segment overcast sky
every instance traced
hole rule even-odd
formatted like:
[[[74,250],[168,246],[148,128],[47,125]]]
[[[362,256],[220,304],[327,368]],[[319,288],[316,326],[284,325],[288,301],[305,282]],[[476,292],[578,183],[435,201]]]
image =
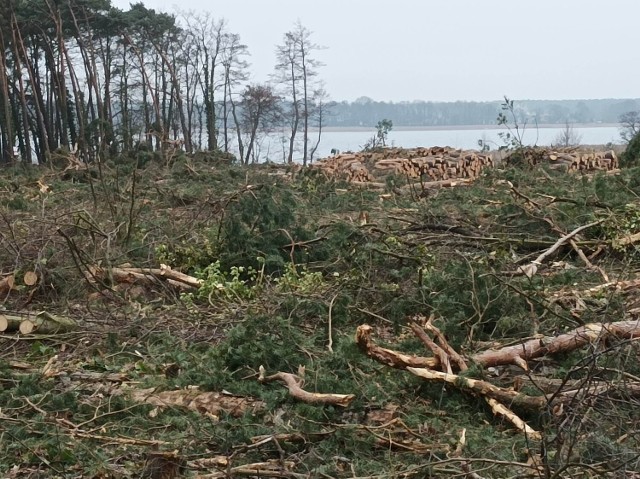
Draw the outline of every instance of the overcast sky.
[[[473,100],[480,101],[501,99],[504,94],[516,99],[640,98],[640,0],[223,0],[142,0],[147,7],[170,12],[181,11],[210,12],[217,18],[226,18],[231,32],[240,34],[251,53],[253,81],[265,81],[273,70],[275,45],[281,42],[284,33],[292,29],[297,19],[313,32],[312,41],[328,48],[315,54],[325,64],[320,73],[333,100],[351,100],[363,96],[388,101],[430,100],[435,101]],[[130,0],[111,0],[119,8],[128,8]]]

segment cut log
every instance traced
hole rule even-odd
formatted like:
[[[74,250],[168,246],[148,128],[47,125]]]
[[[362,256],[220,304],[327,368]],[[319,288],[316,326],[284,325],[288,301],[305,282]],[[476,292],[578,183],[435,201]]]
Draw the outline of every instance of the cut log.
[[[149,286],[163,281],[182,290],[196,289],[201,286],[202,280],[171,269],[171,268],[163,264],[160,269],[154,268],[150,269],[146,268],[116,268],[106,269],[98,267],[91,267],[91,274],[96,277],[105,280],[110,277],[115,283],[137,283]]]
[[[78,328],[77,322],[69,318],[58,316],[46,312],[42,312],[33,317],[25,319],[20,323],[19,328],[20,333],[25,335],[34,333],[49,334],[62,333],[72,331]]]
[[[7,314],[0,314],[0,332],[14,332],[18,330],[21,323],[23,321],[23,317]]]
[[[0,279],[0,294],[5,294],[12,290],[14,288],[15,284],[15,278],[13,274],[4,277]]]
[[[25,285],[29,286],[33,286],[37,283],[38,279],[38,274],[32,271],[29,271],[24,274],[23,281]]]

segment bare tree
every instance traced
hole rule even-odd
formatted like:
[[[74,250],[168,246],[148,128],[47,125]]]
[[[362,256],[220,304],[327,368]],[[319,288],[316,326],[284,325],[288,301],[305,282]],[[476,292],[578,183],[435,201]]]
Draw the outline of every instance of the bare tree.
[[[579,145],[582,139],[581,135],[577,133],[573,127],[573,125],[566,121],[565,126],[561,132],[559,132],[552,143],[552,146],[559,147],[570,147]]]
[[[323,65],[313,57],[313,52],[322,48],[311,41],[312,32],[297,21],[293,30],[285,33],[282,44],[276,47],[276,76],[278,81],[286,87],[289,106],[289,124],[290,130],[287,162],[292,163],[296,137],[302,121],[303,137],[302,141],[303,149],[303,165],[309,161],[309,128],[310,124],[312,95],[317,88],[315,78],[318,74],[317,68]]]
[[[202,71],[197,74],[201,77],[199,83],[201,90],[205,120],[205,126],[207,137],[207,150],[213,151],[218,149],[218,125],[216,111],[216,91],[222,86],[217,76],[218,68],[221,64],[221,55],[226,34],[226,20],[215,20],[212,16],[206,14],[196,16],[190,15],[185,17],[185,21],[196,45],[195,51],[199,57],[198,63]],[[195,59],[191,59],[193,64]]]
[[[620,116],[619,121],[621,125],[620,130],[620,135],[623,140],[628,143],[640,132],[640,111],[630,111]]]
[[[311,116],[313,122],[313,126],[317,129],[317,135],[315,143],[311,148],[309,156],[309,162],[312,162],[321,140],[322,133],[329,107],[328,101],[329,99],[328,93],[321,85],[313,94],[313,110]]]
[[[237,138],[239,154],[241,159],[244,157],[244,148],[241,133],[241,127],[239,118],[236,109],[236,102],[234,98],[240,92],[237,92],[238,88],[248,79],[248,75],[247,71],[249,64],[245,59],[248,54],[248,47],[242,43],[239,34],[225,34],[222,55],[223,77],[224,92],[222,105],[223,111],[222,115],[223,127],[224,149],[225,153],[229,151],[229,113],[233,117]]]

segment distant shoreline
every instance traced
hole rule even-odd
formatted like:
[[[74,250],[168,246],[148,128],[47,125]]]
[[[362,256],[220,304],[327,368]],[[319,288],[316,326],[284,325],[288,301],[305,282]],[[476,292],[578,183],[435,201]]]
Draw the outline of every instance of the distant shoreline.
[[[392,131],[445,131],[468,130],[501,130],[505,128],[498,125],[440,125],[436,126],[394,126]],[[330,127],[323,127],[323,132],[372,132],[376,131],[375,127],[346,127],[339,127],[334,126]],[[574,124],[570,124],[570,127],[577,129],[582,128],[619,127],[620,125],[616,123],[578,123]],[[540,124],[536,126],[535,124],[526,124],[526,131],[535,131],[536,128],[542,129],[555,128],[564,128],[566,124]],[[318,131],[315,129],[309,129],[312,131]]]

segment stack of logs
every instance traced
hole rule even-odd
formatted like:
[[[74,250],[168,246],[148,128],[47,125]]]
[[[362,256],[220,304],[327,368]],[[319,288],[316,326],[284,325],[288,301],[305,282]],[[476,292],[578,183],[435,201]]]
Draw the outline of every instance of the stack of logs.
[[[561,149],[559,150],[543,150],[542,154],[538,157],[534,156],[530,166],[538,165],[537,158],[539,158],[552,169],[561,169],[570,173],[575,172],[592,172],[601,170],[608,171],[618,169],[619,165],[617,156],[613,150],[603,151],[583,151],[576,149]]]
[[[484,167],[493,167],[493,160],[491,156],[473,151],[447,150],[431,155],[412,158],[397,158],[381,159],[374,165],[374,169],[382,172],[386,171],[411,178],[421,178],[427,181],[436,181],[452,179],[472,179],[477,178]]]
[[[458,150],[447,147],[432,147],[428,148],[402,149],[392,148],[376,152],[366,152],[342,154],[326,158],[317,162],[314,167],[324,172],[328,177],[345,180],[349,182],[370,182],[387,174],[393,173],[415,179],[420,178],[426,181],[437,181],[451,179],[476,178],[484,167],[493,167],[493,159],[490,155],[474,151],[468,151]]]
[[[462,150],[445,147],[408,149],[390,148],[381,151],[340,154],[320,160],[311,167],[322,171],[327,177],[349,182],[354,184],[375,182],[390,174],[394,174],[412,179],[418,179],[422,182],[446,182],[446,180],[462,180],[471,181],[479,176],[484,168],[494,167],[498,161],[489,153],[472,150]],[[523,152],[527,163],[531,166],[545,164],[554,169],[562,169],[568,172],[592,172],[602,170],[608,171],[618,169],[618,160],[614,151],[583,151],[575,148],[567,149],[528,148]]]

